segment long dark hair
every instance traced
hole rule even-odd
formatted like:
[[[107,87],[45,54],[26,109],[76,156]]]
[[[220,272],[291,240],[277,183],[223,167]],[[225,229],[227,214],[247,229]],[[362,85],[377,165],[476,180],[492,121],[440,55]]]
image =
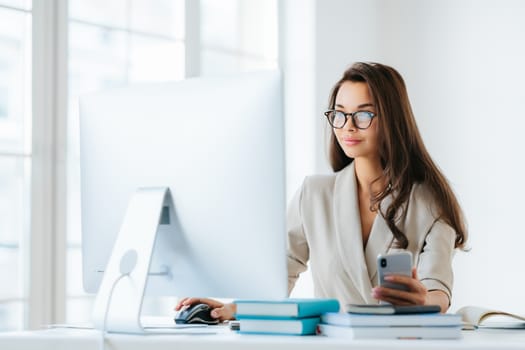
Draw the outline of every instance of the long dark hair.
[[[373,181],[385,184],[382,190],[371,195],[371,209],[376,210],[380,207],[380,212],[394,236],[399,247],[404,248],[408,247],[408,240],[405,234],[396,226],[395,222],[407,215],[402,206],[408,201],[413,184],[422,183],[434,198],[439,218],[452,227],[456,232],[455,247],[464,248],[467,237],[466,227],[461,209],[456,197],[444,176],[431,158],[423,142],[414,117],[403,78],[396,70],[388,66],[376,63],[367,63],[359,62],[354,64],[344,72],[343,76],[335,85],[331,93],[329,101],[329,108],[334,109],[337,94],[343,82],[347,81],[367,83],[372,98],[378,115],[379,153],[383,172],[381,176]],[[351,163],[353,159],[346,156],[332,130],[329,146],[329,159],[333,170],[337,172]],[[392,195],[392,202],[384,212],[379,204],[387,195]]]

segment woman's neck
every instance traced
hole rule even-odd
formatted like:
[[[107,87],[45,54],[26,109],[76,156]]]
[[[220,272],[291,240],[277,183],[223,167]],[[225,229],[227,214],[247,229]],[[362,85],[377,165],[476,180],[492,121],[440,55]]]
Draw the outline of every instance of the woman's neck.
[[[375,192],[382,191],[384,184],[380,183],[374,183],[372,189],[370,186],[374,180],[378,179],[382,174],[382,168],[379,159],[359,158],[354,159],[356,177],[358,185],[359,190],[369,195],[370,191]]]

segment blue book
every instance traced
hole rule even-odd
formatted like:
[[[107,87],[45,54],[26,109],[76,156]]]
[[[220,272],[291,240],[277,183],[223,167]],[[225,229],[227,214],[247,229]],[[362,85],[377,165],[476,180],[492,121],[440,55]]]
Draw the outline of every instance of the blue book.
[[[287,335],[309,335],[316,334],[317,327],[320,321],[320,317],[310,317],[312,318],[292,319],[240,319],[239,324],[239,333],[254,334],[264,334]]]
[[[248,318],[271,319],[280,318],[284,319],[289,318],[301,318],[319,316],[324,313],[331,312],[338,312],[340,307],[338,300],[334,299],[286,299],[282,300],[237,300],[233,302],[236,304],[237,310],[235,316],[238,319]]]

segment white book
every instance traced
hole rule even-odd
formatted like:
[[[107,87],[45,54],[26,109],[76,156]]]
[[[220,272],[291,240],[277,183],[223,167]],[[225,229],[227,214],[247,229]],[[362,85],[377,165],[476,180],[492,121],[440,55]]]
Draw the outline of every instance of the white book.
[[[319,324],[317,328],[317,334],[322,336],[355,339],[457,339],[461,338],[461,326],[421,327],[346,327],[323,324]]]
[[[504,311],[474,306],[466,306],[459,309],[456,313],[462,316],[464,323],[465,329],[474,329],[479,327],[494,328],[525,329],[525,315],[521,315]]]
[[[349,313],[366,314],[413,314],[434,313],[438,313],[442,310],[439,305],[407,305],[403,306],[399,305],[383,304],[347,304],[346,308]]]
[[[346,313],[326,313],[321,316],[322,323],[349,327],[358,326],[436,326],[461,326],[462,324],[461,316],[456,314],[441,314],[437,313],[427,314],[410,314],[388,315],[356,314]]]

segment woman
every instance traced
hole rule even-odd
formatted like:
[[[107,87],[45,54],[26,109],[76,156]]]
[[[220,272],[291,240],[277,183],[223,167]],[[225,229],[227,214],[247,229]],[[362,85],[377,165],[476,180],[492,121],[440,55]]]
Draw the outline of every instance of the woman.
[[[332,129],[329,154],[334,174],[307,177],[290,205],[288,215],[288,279],[290,292],[301,272],[305,271],[309,261],[316,297],[337,298],[341,305],[386,302],[398,305],[438,304],[444,313],[450,304],[453,279],[452,262],[455,248],[464,248],[467,236],[466,229],[458,202],[447,181],[430,157],[423,143],[414,118],[403,79],[393,68],[377,63],[354,63],[343,75],[334,87],[329,100],[329,109],[325,114]],[[389,281],[406,285],[409,291],[404,291],[377,286],[377,274],[376,259],[378,254],[385,254],[406,249],[412,253],[414,267],[411,277],[398,275],[387,277]],[[180,301],[175,310],[199,302],[207,303],[214,308],[211,315],[222,320],[231,319],[236,306],[207,299],[186,298]]]

